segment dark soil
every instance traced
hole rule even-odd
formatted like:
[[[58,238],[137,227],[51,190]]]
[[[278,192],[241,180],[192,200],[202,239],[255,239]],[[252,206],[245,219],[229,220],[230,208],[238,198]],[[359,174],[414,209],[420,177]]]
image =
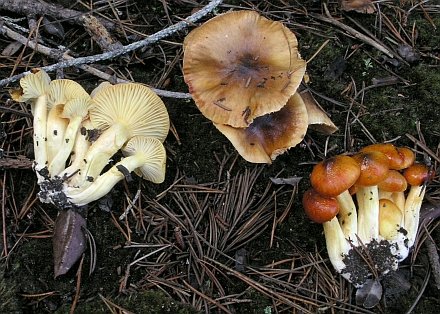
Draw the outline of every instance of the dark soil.
[[[382,29],[378,27],[378,13],[370,15],[340,11],[335,1],[329,3],[330,12],[346,24],[360,30],[349,18],[357,22],[395,50],[402,40],[413,44],[420,56],[416,61],[392,63],[380,52],[339,29],[307,15],[323,13],[320,1],[298,1],[288,5],[283,1],[225,1],[215,13],[243,8],[257,10],[269,18],[282,21],[297,35],[302,57],[307,61],[323,46],[307,66],[308,84],[320,104],[340,130],[330,136],[309,131],[302,143],[280,156],[270,165],[265,165],[253,189],[261,194],[271,177],[303,177],[298,186],[298,192],[287,218],[275,229],[274,243],[270,247],[271,221],[264,233],[245,245],[248,267],[258,267],[298,256],[319,256],[334,277],[320,284],[315,277],[303,275],[291,280],[315,289],[321,285],[338,284],[341,299],[325,305],[314,306],[302,303],[310,312],[344,312],[343,304],[355,304],[354,289],[333,271],[327,259],[322,226],[310,222],[303,213],[300,198],[309,185],[307,179],[314,163],[327,156],[356,151],[369,143],[388,141],[415,149],[419,162],[429,158],[435,168],[438,162],[422,147],[416,145],[409,135],[421,140],[437,157],[440,143],[440,8],[419,6],[408,12],[418,2],[406,0],[396,4],[380,4],[381,11],[402,37],[400,42],[381,19]],[[142,267],[133,267],[127,289],[120,289],[127,265],[153,250],[122,248],[128,243],[123,232],[129,233],[131,242],[154,244],[160,238],[143,232],[136,219],[131,216],[117,226],[115,222],[127,205],[126,194],[132,199],[140,187],[145,197],[152,198],[168,188],[178,177],[185,175],[194,185],[218,181],[219,161],[227,154],[234,154],[234,148],[200,112],[192,101],[163,98],[178,137],[170,133],[165,143],[168,155],[166,181],[159,185],[143,182],[137,178],[132,182],[119,183],[109,195],[113,204],[110,211],[101,210],[102,201],[89,206],[88,227],[96,242],[97,266],[92,274],[88,274],[90,253],[86,253],[83,264],[79,299],[75,313],[109,313],[104,298],[134,313],[188,313],[209,312],[201,303],[185,304],[172,289],[147,285],[139,286],[146,274]],[[68,313],[77,289],[77,266],[64,276],[54,279],[53,270],[51,232],[58,209],[36,200],[38,188],[33,170],[4,168],[1,172],[3,235],[0,245],[0,313]],[[384,297],[379,305],[369,310],[379,313],[437,313],[440,309],[439,289],[431,270],[426,247],[422,239],[413,254],[402,263],[399,270],[384,279]],[[121,58],[99,64],[104,70],[117,68],[121,75],[130,75],[133,80],[166,90],[188,92],[181,71],[182,42],[188,31],[182,31],[165,41]],[[131,27],[140,33],[151,34],[169,25],[168,15],[174,24],[208,1],[153,1],[146,5],[141,1],[128,0],[118,7],[121,18],[133,18]],[[227,307],[236,313],[274,313],[293,308],[277,301],[234,276],[221,279],[227,293],[243,301]],[[32,158],[31,120],[27,117],[0,109],[1,118],[0,135],[4,155],[8,157],[26,156]],[[92,55],[100,52],[80,26],[61,21],[65,31],[63,39],[44,33],[51,41],[68,46],[77,55]],[[49,59],[25,48],[21,60],[17,61],[20,50],[12,56],[0,56],[0,77],[9,77],[16,61],[15,74],[36,66],[54,63]],[[81,70],[68,68],[63,76],[77,80],[90,92],[101,80]],[[257,167],[239,157],[231,171],[232,176]],[[429,228],[430,236],[439,249],[440,231],[434,219]],[[436,177],[428,187],[428,197],[435,201],[438,196],[438,182]],[[391,85],[373,86],[372,81],[392,77],[396,78]],[[1,106],[9,106],[8,86],[1,90]],[[0,51],[11,43],[11,39],[0,34]],[[140,38],[114,34],[124,44]],[[279,212],[287,206],[288,197],[279,199]],[[171,207],[176,206],[169,195],[160,201]],[[22,17],[20,13],[1,11],[1,16]],[[175,242],[172,229],[160,234],[170,236],[170,244]],[[117,21],[108,8],[104,14]],[[233,268],[233,263],[226,259],[220,261]],[[70,8],[73,2],[57,1]],[[85,10],[80,4],[76,3],[74,9]],[[217,308],[210,308],[213,313],[223,312]],[[284,191],[291,192],[292,186],[285,186]],[[306,292],[296,291],[301,296],[307,296]],[[22,112],[31,112],[23,107]]]

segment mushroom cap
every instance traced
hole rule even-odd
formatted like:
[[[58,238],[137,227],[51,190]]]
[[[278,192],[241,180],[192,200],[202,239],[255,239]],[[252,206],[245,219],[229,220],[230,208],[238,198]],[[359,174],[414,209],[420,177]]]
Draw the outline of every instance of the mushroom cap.
[[[70,119],[74,117],[82,117],[80,118],[85,119],[88,117],[89,109],[92,103],[91,104],[91,99],[90,97],[88,98],[75,98],[67,101],[65,105],[64,106],[63,111],[61,115],[62,118],[68,118]]]
[[[413,164],[414,164],[415,160],[415,156],[414,152],[410,149],[406,147],[397,147],[397,150],[402,157],[403,161],[401,167],[401,169],[403,169],[407,168]]]
[[[404,154],[400,153],[398,149],[393,144],[389,143],[376,143],[378,144],[373,144],[366,146],[359,151],[361,152],[365,152],[378,151],[384,154],[388,157],[389,161],[389,167],[390,169],[399,170],[403,169],[405,165],[405,158]]]
[[[331,157],[318,163],[313,169],[310,178],[311,184],[316,191],[325,196],[336,196],[347,190],[352,186],[353,186],[359,177],[361,171],[358,163],[351,157],[344,155],[336,155],[338,156]]]
[[[390,192],[404,192],[407,188],[407,182],[405,178],[401,173],[396,170],[389,170],[387,175],[385,179],[377,184],[379,189],[383,191]]]
[[[281,23],[269,20],[252,11],[234,11],[216,16],[189,33],[184,42],[183,72],[185,81],[189,85],[189,90],[197,106],[204,116],[216,123],[230,125],[234,127],[247,127],[255,118],[281,109],[297,89],[305,72],[306,62],[299,56],[296,36]]]
[[[244,159],[250,162],[257,163],[270,163],[279,155],[298,144],[304,137],[308,128],[307,112],[304,103],[297,92],[291,97],[287,103],[281,110],[255,118],[253,122],[246,128],[236,128],[226,125],[213,123],[219,131],[225,135]]]
[[[389,161],[388,157],[384,154],[378,151],[371,151],[369,152],[360,152],[352,157],[359,165],[361,172],[356,184],[362,186],[371,186],[376,185],[380,182],[384,180],[388,174],[389,168]]]
[[[12,99],[19,102],[28,102],[33,100],[37,98],[48,91],[51,80],[46,72],[37,68],[31,71],[33,72],[29,74],[20,79],[20,89],[14,90],[10,92]]]
[[[107,81],[103,81],[94,88],[90,94],[91,97],[93,97],[100,91],[108,87],[110,87],[114,85]]]
[[[92,99],[93,103],[89,110],[90,119],[96,129],[104,130],[116,123],[124,125],[129,131],[131,136],[143,136],[155,138],[163,142],[168,134],[170,122],[166,107],[162,100],[149,88],[140,84],[134,83],[123,83],[100,89]]]
[[[303,90],[299,93],[304,103],[307,111],[309,128],[316,131],[326,134],[331,134],[337,131],[338,127],[334,124],[324,110],[320,107],[318,103],[309,90]]]
[[[403,213],[396,204],[392,201],[388,199],[379,199],[379,234],[387,240],[391,240],[396,239],[400,229],[401,229],[401,224]]]
[[[149,138],[141,136],[135,136],[128,141],[125,146],[121,149],[124,156],[132,156],[138,154],[142,154],[145,162],[141,167],[134,170],[137,175],[145,179],[154,183],[161,183],[165,180],[166,158],[166,151],[161,141],[155,138]]]
[[[419,163],[415,163],[409,167],[404,170],[403,175],[405,178],[408,184],[412,186],[420,186],[431,179],[433,175],[433,174],[428,167],[424,164]]]
[[[72,80],[68,79],[58,79],[50,82],[48,93],[48,107],[50,108],[56,105],[61,104],[66,104],[70,100],[80,98],[90,99],[89,95],[80,84]]]
[[[318,193],[315,189],[311,188],[304,193],[302,201],[303,207],[306,214],[311,220],[317,223],[323,223],[329,221],[335,217],[339,212],[339,204],[335,197],[327,197],[322,195]]]

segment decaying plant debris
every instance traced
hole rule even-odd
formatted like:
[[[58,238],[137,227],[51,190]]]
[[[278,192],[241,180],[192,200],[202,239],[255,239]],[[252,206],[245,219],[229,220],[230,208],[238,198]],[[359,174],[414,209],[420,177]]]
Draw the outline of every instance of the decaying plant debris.
[[[0,312],[65,313],[69,312],[186,313],[280,313],[353,312],[360,313],[435,312],[438,308],[439,267],[438,260],[440,232],[438,226],[439,181],[437,175],[426,187],[427,202],[421,212],[420,229],[411,257],[381,282],[384,288],[382,302],[368,310],[368,300],[356,299],[354,288],[335,273],[328,259],[321,227],[308,221],[303,212],[299,198],[309,186],[307,178],[314,164],[329,156],[353,152],[370,143],[387,142],[409,147],[434,170],[438,169],[439,156],[440,36],[440,7],[433,1],[289,1],[165,0],[148,2],[132,0],[78,2],[5,0],[0,3],[0,117],[1,221]],[[31,168],[33,156],[31,111],[22,104],[10,100],[9,91],[25,73],[36,67],[43,67],[54,77],[71,79],[81,83],[89,93],[103,80],[113,83],[134,81],[151,86],[164,101],[170,114],[171,131],[165,142],[168,157],[166,181],[157,187],[136,180],[120,182],[110,194],[89,207],[87,237],[88,249],[78,264],[64,276],[54,279],[51,242],[57,210],[37,200],[38,185]],[[195,107],[182,76],[183,40],[190,30],[217,14],[250,8],[268,19],[279,21],[295,33],[301,55],[307,63],[307,72],[301,87],[303,93],[309,93],[340,130],[331,135],[309,132],[300,144],[267,166],[256,166],[244,161],[229,142]]]

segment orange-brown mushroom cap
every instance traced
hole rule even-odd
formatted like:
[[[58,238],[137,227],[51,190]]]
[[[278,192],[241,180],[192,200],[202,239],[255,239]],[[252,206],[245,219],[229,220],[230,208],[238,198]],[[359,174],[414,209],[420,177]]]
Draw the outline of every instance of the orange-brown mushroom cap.
[[[191,32],[184,40],[183,74],[190,92],[197,106],[204,116],[216,123],[230,125],[234,127],[247,127],[255,118],[281,109],[298,88],[304,74],[306,63],[299,56],[296,36],[281,23],[269,20],[252,11],[235,11],[216,16]]]
[[[304,138],[308,126],[307,111],[301,98],[297,92],[291,97],[286,105],[281,110],[256,118],[250,126],[246,128],[236,128],[226,125],[218,124],[214,123],[217,129],[227,137],[242,157],[249,162],[258,163],[269,163],[290,148],[295,146]]]
[[[408,184],[412,186],[420,186],[432,179],[434,173],[424,164],[419,163],[415,163],[409,167],[404,170],[403,175],[407,181]]]
[[[360,175],[356,183],[357,185],[364,186],[372,186],[377,184],[385,179],[389,171],[389,161],[388,157],[384,154],[378,151],[370,151],[368,152],[360,152],[352,157],[359,165],[361,170]]]
[[[339,212],[339,204],[336,198],[323,196],[316,191],[315,189],[311,188],[304,193],[302,201],[304,210],[307,216],[313,221],[317,223],[323,223],[329,221],[335,217]]]
[[[336,196],[347,190],[356,182],[360,175],[360,168],[357,162],[351,157],[343,155],[338,155],[319,162],[313,169],[310,177],[311,185],[321,194],[327,196]]]

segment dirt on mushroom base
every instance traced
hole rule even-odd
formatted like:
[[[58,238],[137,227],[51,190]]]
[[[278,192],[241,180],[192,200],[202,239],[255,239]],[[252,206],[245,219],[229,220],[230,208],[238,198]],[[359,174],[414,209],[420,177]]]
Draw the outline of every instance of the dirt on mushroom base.
[[[408,87],[398,86],[375,88],[366,92],[364,102],[368,110],[354,106],[354,110],[362,112],[360,119],[377,140],[390,139],[409,133],[416,134],[415,121],[419,120],[428,146],[432,148],[437,147],[440,131],[438,109],[430,105],[438,102],[440,91],[440,74],[437,68],[422,63],[397,71],[418,85]],[[214,153],[221,155],[224,147],[232,151],[231,146],[197,110],[192,103],[174,101],[166,99],[166,103],[183,145],[178,145],[172,136],[166,142],[174,152],[168,171],[174,174],[177,168],[200,182],[209,182],[216,176]],[[75,276],[54,281],[51,264],[51,244],[49,239],[25,239],[11,256],[9,267],[5,272],[8,287],[14,286],[23,293],[47,291],[59,291],[58,295],[39,302],[20,296],[21,303],[27,305],[27,309],[49,312],[61,304],[71,303],[74,294]],[[133,255],[115,247],[125,241],[112,223],[110,215],[94,207],[89,217],[89,225],[98,243],[99,271],[89,278],[84,277],[81,290],[84,299],[97,293],[116,294],[120,277],[116,269],[133,261]],[[347,101],[340,95],[350,80],[351,75],[356,82],[368,82],[374,77],[382,77],[388,75],[377,66],[370,67],[364,77],[365,62],[370,56],[361,52],[353,56],[349,61],[347,71],[337,80],[325,79],[325,71],[330,63],[345,53],[347,41],[341,46],[329,44],[310,65],[309,70],[312,80],[311,86],[318,92],[341,101]],[[285,239],[291,240],[306,250],[312,250],[315,245],[325,249],[325,243],[322,236],[315,238],[321,231],[320,226],[309,223],[304,217],[298,205],[288,218],[276,231],[278,245],[268,249],[268,234],[256,240],[247,248],[258,263],[265,264],[283,257],[286,252]],[[292,150],[285,156],[280,156],[276,163],[266,169],[260,179],[262,187],[268,178],[284,169],[283,175],[307,176],[312,168],[301,164],[314,159],[303,145]],[[428,263],[424,246],[422,247],[411,281],[412,286],[409,293],[394,294],[387,299],[388,311],[392,313],[408,309],[422,287]],[[419,313],[432,313],[437,311],[439,305],[432,279],[414,312]],[[417,22],[420,32],[419,37],[425,40],[426,45],[436,46],[440,40],[430,29],[426,20],[422,19]],[[300,43],[305,49],[302,56],[309,57],[322,42],[304,32],[300,38]],[[332,118],[338,126],[345,126],[346,112],[322,100],[322,105],[333,114]],[[357,148],[369,143],[360,126],[354,122],[351,130]],[[35,220],[31,217],[20,225],[18,231],[24,231],[28,223],[32,225],[28,232],[42,230],[41,215],[35,214]],[[259,293],[251,292],[247,295],[255,301],[250,307],[259,312],[267,305]],[[112,208],[118,212],[124,207],[120,200],[124,197],[121,184],[111,195],[116,202]],[[30,171],[9,171],[9,175],[15,178],[14,183],[27,177],[28,183],[35,179]],[[330,139],[329,146],[341,151],[345,145],[341,133]],[[155,189],[149,185],[143,192],[154,195],[160,192],[170,184],[173,178],[169,176],[168,181]],[[186,90],[177,71],[174,82],[166,88],[173,90]],[[134,67],[132,71],[135,79],[149,83],[151,78]],[[32,189],[17,188],[15,198],[24,201]],[[312,133],[313,140],[323,146],[327,138]],[[159,298],[171,306],[173,301],[154,294],[152,299]],[[440,229],[433,232],[433,238],[438,242],[440,238]],[[52,218],[57,213],[51,208],[45,208]],[[384,131],[384,121],[393,121],[390,126]],[[249,167],[249,164],[240,160],[238,167]],[[114,301],[123,306],[124,295]],[[401,138],[399,144],[412,144],[407,139]],[[78,312],[85,312],[85,303],[80,305]],[[409,265],[408,261],[401,266],[404,273]],[[15,234],[18,230],[8,230],[8,235]],[[127,300],[140,298],[135,296],[126,296]],[[59,312],[69,311],[65,305]],[[439,26],[440,21],[437,17],[434,21]],[[306,186],[301,186],[301,195]],[[5,71],[2,76],[10,75]],[[101,305],[102,312],[107,310]],[[129,309],[135,308],[126,304]]]

